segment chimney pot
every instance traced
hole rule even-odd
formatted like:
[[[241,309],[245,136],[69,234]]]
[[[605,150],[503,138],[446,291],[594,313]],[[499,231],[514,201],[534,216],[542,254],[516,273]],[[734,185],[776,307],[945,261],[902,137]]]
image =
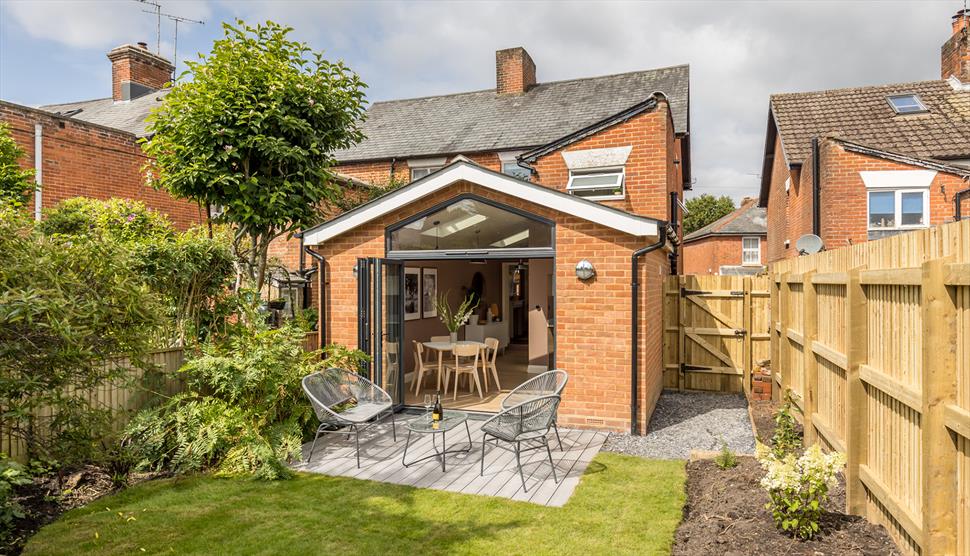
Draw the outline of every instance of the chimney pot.
[[[521,47],[515,47],[507,49],[496,51],[496,93],[501,94],[523,94],[536,84],[536,68],[535,64],[525,49]]]
[[[968,18],[970,18],[970,8],[965,10],[959,10],[952,18],[952,33],[955,34],[968,26]]]
[[[163,88],[171,80],[174,67],[168,60],[149,51],[145,42],[137,45],[126,44],[115,48],[108,52],[107,56],[112,64],[112,97],[114,101],[125,101],[133,99]]]

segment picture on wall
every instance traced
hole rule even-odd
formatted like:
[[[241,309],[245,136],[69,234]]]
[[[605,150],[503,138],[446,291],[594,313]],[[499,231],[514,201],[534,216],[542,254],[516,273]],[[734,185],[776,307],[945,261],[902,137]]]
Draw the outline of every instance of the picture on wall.
[[[423,311],[422,316],[425,318],[432,318],[437,316],[435,301],[437,294],[437,268],[422,268],[422,307]]]
[[[420,268],[411,268],[405,267],[404,272],[404,321],[421,319],[420,293]]]

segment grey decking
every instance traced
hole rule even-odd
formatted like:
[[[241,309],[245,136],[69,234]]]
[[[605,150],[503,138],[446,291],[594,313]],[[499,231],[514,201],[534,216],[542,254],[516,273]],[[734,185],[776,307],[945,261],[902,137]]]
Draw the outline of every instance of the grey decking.
[[[462,493],[501,497],[550,506],[562,506],[570,497],[590,461],[599,451],[607,437],[607,433],[582,430],[560,429],[564,449],[559,451],[554,435],[550,433],[550,444],[559,482],[554,483],[545,450],[538,450],[522,456],[529,492],[523,491],[512,452],[493,447],[486,449],[485,476],[479,476],[483,434],[479,430],[482,420],[472,419],[468,422],[474,444],[468,453],[448,454],[447,471],[442,473],[439,459],[432,458],[406,468],[401,464],[407,433],[404,422],[414,416],[400,413],[397,417],[397,442],[393,441],[389,421],[376,425],[361,435],[361,468],[356,467],[353,438],[330,434],[319,439],[310,464],[295,464],[293,468],[302,471],[386,482]],[[411,445],[408,449],[408,462],[432,452],[431,435],[412,434]],[[462,426],[447,433],[448,449],[458,449],[467,446],[467,434]],[[304,445],[304,455],[309,451],[310,443]]]

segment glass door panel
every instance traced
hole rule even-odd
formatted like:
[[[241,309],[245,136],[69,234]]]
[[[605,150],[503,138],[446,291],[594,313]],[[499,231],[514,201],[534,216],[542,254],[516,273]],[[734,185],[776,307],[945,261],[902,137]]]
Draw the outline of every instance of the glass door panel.
[[[390,394],[396,406],[403,405],[403,364],[404,346],[403,325],[404,320],[403,291],[403,263],[384,259],[371,258],[357,260],[358,294],[358,347],[370,356],[372,360],[361,371],[379,386]]]

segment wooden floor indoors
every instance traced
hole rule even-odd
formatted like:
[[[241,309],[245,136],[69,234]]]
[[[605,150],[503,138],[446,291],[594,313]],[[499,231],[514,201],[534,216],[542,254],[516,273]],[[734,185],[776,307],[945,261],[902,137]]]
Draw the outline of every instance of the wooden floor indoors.
[[[480,476],[483,434],[480,430],[483,419],[468,419],[472,442],[470,452],[447,454],[446,471],[442,473],[440,459],[432,458],[406,468],[401,462],[407,436],[406,421],[415,418],[416,413],[397,413],[397,442],[393,441],[388,418],[361,434],[361,467],[357,468],[353,438],[340,435],[327,435],[318,441],[310,463],[295,464],[293,468],[300,471],[356,478],[464,493],[500,497],[550,506],[562,506],[568,500],[593,457],[599,452],[607,436],[605,432],[568,429],[559,429],[564,449],[560,451],[554,433],[550,433],[550,446],[559,482],[554,482],[545,449],[526,453],[522,459],[528,490],[524,491],[515,463],[514,453],[490,445],[485,452],[485,476]],[[432,453],[431,434],[413,434],[407,453],[409,462]],[[452,450],[468,447],[468,437],[464,425],[447,432],[447,449]],[[304,447],[304,462],[311,446],[308,442]]]
[[[528,355],[525,346],[512,346],[496,358],[496,366],[502,388],[498,390],[493,380],[489,377],[488,390],[482,383],[484,399],[479,397],[477,390],[470,392],[464,378],[458,390],[457,398],[453,400],[454,388],[450,383],[447,393],[442,390],[442,403],[445,408],[455,408],[467,411],[488,412],[499,412],[501,401],[511,390],[536,375],[528,373]],[[431,371],[425,375],[424,384],[417,395],[409,374],[405,384],[406,393],[405,405],[418,407],[422,405],[424,394],[432,394],[436,392],[437,365],[436,361],[429,367]]]

